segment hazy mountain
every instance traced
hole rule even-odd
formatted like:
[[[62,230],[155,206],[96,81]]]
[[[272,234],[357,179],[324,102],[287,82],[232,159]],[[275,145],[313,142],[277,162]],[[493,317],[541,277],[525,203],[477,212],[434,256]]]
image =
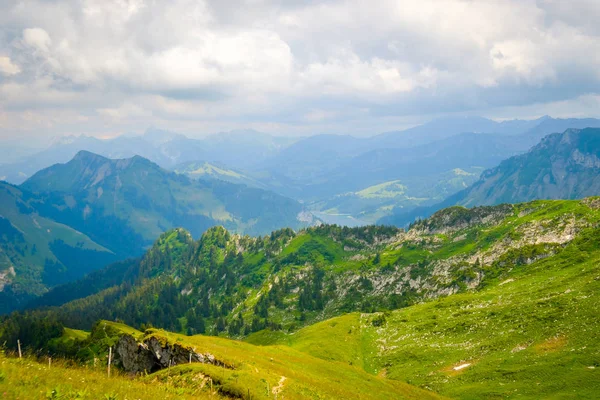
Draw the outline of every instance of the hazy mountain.
[[[65,163],[75,156],[79,151],[84,150],[113,159],[128,158],[138,155],[148,159],[165,168],[173,168],[181,163],[202,160],[229,165],[235,167],[244,167],[261,161],[277,153],[283,148],[297,139],[276,137],[254,131],[236,131],[209,136],[204,139],[192,139],[177,133],[151,128],[142,135],[125,135],[103,140],[86,136],[71,136],[60,138],[45,150],[23,156],[16,162],[0,165],[0,178],[15,184],[20,184],[39,170],[57,163]]]
[[[236,184],[241,184],[246,186],[266,189],[267,185],[251,177],[244,172],[228,168],[228,167],[222,164],[205,162],[206,161],[200,161],[196,162],[186,162],[178,165],[173,168],[173,171],[179,174],[183,174],[193,179],[215,180],[219,180]]]
[[[587,128],[582,130],[572,129],[547,136],[536,146],[527,153],[507,159],[497,167],[483,172],[479,181],[460,194],[459,204],[467,206],[522,202],[537,199],[575,199],[591,196],[600,195],[600,128]]]
[[[468,188],[451,196],[439,204],[406,212],[398,208],[392,216],[381,219],[380,223],[390,223],[403,226],[417,218],[427,217],[437,210],[453,205],[474,206],[521,202],[539,199],[573,199],[600,195],[600,129],[596,128],[569,129],[562,133],[554,133],[543,138],[540,143],[524,154],[512,157],[503,161],[496,167],[483,172],[480,179]]]
[[[190,139],[183,135],[151,128],[142,136],[126,135],[109,140],[81,137],[64,138],[48,149],[17,164],[0,166],[0,175],[13,182],[20,182],[38,170],[58,162],[67,162],[82,148],[110,158],[129,158],[139,154],[165,168],[188,174],[189,176],[223,180],[271,190],[303,202],[313,209],[362,217],[372,223],[395,207],[408,209],[423,205],[431,205],[471,184],[483,169],[492,167],[502,160],[526,151],[538,142],[542,136],[572,127],[600,126],[600,119],[554,119],[546,117],[528,121],[516,120],[497,122],[482,117],[450,117],[435,120],[420,126],[397,132],[391,132],[368,138],[359,138],[341,135],[318,135],[305,138],[281,138],[250,130],[219,133],[200,140]],[[401,184],[403,191],[391,199],[388,192],[384,197],[371,196],[368,200],[357,193],[370,192],[373,187]],[[454,170],[464,171],[457,175]]]
[[[533,120],[513,120],[498,122],[482,117],[446,117],[437,119],[419,126],[400,131],[390,132],[385,133],[375,136],[369,140],[371,147],[382,148],[407,148],[429,143],[463,133],[482,133],[491,134],[514,135],[521,134],[537,126],[551,117],[544,117]]]
[[[251,130],[236,130],[228,132],[223,132],[206,137],[202,141],[208,155],[202,158],[198,157],[192,160],[202,159],[211,162],[221,163],[233,168],[244,169],[259,164],[265,160],[278,154],[289,146],[301,139],[300,138],[275,136]]]
[[[591,118],[579,119],[576,118],[562,119],[545,118],[544,120],[524,133],[520,138],[526,144],[530,147],[538,143],[541,139],[549,134],[563,132],[568,129],[600,128],[600,119]]]
[[[209,227],[215,225],[222,225],[237,232],[255,234],[263,234],[279,227],[297,227],[303,224],[297,219],[303,208],[295,201],[267,191],[215,180],[193,180],[185,176],[168,171],[139,155],[128,159],[112,160],[92,153],[81,151],[67,164],[59,164],[38,172],[21,186],[30,191],[43,195],[47,202],[39,210],[58,221],[77,227],[102,243],[110,244],[111,249],[127,246],[121,250],[131,254],[131,248],[138,249],[149,244],[166,229],[183,225],[196,237]],[[115,239],[113,229],[121,233]],[[123,235],[128,235],[128,240],[123,240]],[[110,225],[105,222],[112,219]]]

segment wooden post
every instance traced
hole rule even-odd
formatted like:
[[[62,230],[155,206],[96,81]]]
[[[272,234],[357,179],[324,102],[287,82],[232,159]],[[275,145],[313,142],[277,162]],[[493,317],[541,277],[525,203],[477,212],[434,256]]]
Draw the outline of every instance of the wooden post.
[[[189,357],[189,362],[191,365],[192,359],[192,352],[190,352]]]
[[[48,357],[48,363],[49,369],[51,366],[51,362],[52,358],[50,357]]]
[[[211,398],[213,394],[213,385],[212,378],[209,378],[210,382],[210,386]]]
[[[20,341],[18,338],[17,342],[18,346],[18,350],[19,358],[22,358],[22,354]]]
[[[107,369],[108,373],[108,374],[109,379],[111,374],[111,370],[112,352],[112,347],[113,346],[109,347],[108,365]]]

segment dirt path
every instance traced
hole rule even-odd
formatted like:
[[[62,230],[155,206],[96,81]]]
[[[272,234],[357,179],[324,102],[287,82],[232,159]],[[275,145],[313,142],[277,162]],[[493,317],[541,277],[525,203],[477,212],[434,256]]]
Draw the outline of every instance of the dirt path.
[[[284,384],[287,378],[285,376],[281,376],[281,378],[277,386],[275,386],[272,388],[272,392],[275,396],[276,399],[277,397],[282,390],[283,390]]]

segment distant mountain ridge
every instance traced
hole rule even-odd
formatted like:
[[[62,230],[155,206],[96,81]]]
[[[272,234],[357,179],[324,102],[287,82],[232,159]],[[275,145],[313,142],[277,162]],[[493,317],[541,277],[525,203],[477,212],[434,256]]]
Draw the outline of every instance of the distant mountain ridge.
[[[35,154],[23,157],[19,161],[8,164],[0,165],[0,180],[5,180],[15,184],[20,184],[39,170],[58,163],[65,163],[74,157],[79,151],[84,150],[113,159],[129,158],[139,155],[169,169],[182,163],[204,161],[209,162],[224,163],[231,167],[239,168],[266,159],[297,139],[293,138],[277,137],[250,130],[226,132],[209,136],[203,139],[193,139],[178,133],[153,128],[148,130],[142,135],[133,135],[127,134],[110,139],[100,139],[84,135],[59,138],[48,148]]]
[[[460,194],[459,204],[467,206],[522,202],[537,199],[577,199],[589,196],[600,195],[600,129],[588,128],[584,129],[569,129],[564,132],[549,135],[527,153],[507,159],[497,167],[484,172],[478,182]]]
[[[74,217],[83,227],[95,215],[117,218],[144,238],[144,243],[149,244],[166,229],[177,226],[183,226],[190,230],[195,237],[212,225],[222,225],[241,233],[262,234],[269,232],[275,227],[288,226],[295,227],[300,224],[296,216],[302,212],[302,206],[293,200],[262,190],[215,180],[192,180],[187,177],[164,169],[151,161],[140,156],[115,160],[81,150],[72,160],[64,164],[58,164],[38,172],[20,186],[25,190],[46,196],[52,206],[42,209],[58,220]]]
[[[251,130],[224,132],[201,139],[192,139],[180,134],[157,129],[148,129],[144,135],[124,135],[107,141],[89,137],[70,137],[42,152],[24,159],[18,163],[0,166],[0,177],[15,183],[20,183],[41,169],[58,162],[67,162],[80,150],[86,150],[110,158],[128,158],[139,155],[152,161],[164,168],[182,173],[194,178],[201,177],[266,189],[302,202],[311,210],[334,215],[348,215],[371,224],[391,213],[394,208],[411,209],[430,206],[459,191],[476,181],[480,172],[495,166],[502,160],[527,151],[546,135],[570,128],[600,127],[600,119],[555,119],[546,116],[533,120],[513,120],[498,122],[480,117],[445,117],[403,131],[389,132],[366,138],[358,138],[346,135],[318,135],[301,138],[279,137]],[[403,193],[393,198],[372,196],[367,200],[353,194],[389,184],[403,186]],[[465,174],[455,175],[454,170],[463,170]]]
[[[600,195],[600,128],[586,128],[584,129],[569,129],[561,133],[550,134],[525,154],[514,156],[503,161],[497,166],[482,172],[480,179],[467,188],[432,206],[419,208],[408,212],[397,210],[395,214],[382,218],[380,222],[386,224],[405,225],[419,218],[427,217],[436,211],[454,205],[460,205],[468,207],[523,202],[539,199],[576,199]]]

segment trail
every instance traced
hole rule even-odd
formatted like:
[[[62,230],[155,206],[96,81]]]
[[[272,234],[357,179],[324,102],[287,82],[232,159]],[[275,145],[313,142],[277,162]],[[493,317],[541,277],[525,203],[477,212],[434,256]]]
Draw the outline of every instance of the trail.
[[[275,386],[272,388],[272,392],[276,397],[277,399],[278,394],[283,390],[284,384],[287,378],[285,376],[281,376],[281,378],[277,386]]]

